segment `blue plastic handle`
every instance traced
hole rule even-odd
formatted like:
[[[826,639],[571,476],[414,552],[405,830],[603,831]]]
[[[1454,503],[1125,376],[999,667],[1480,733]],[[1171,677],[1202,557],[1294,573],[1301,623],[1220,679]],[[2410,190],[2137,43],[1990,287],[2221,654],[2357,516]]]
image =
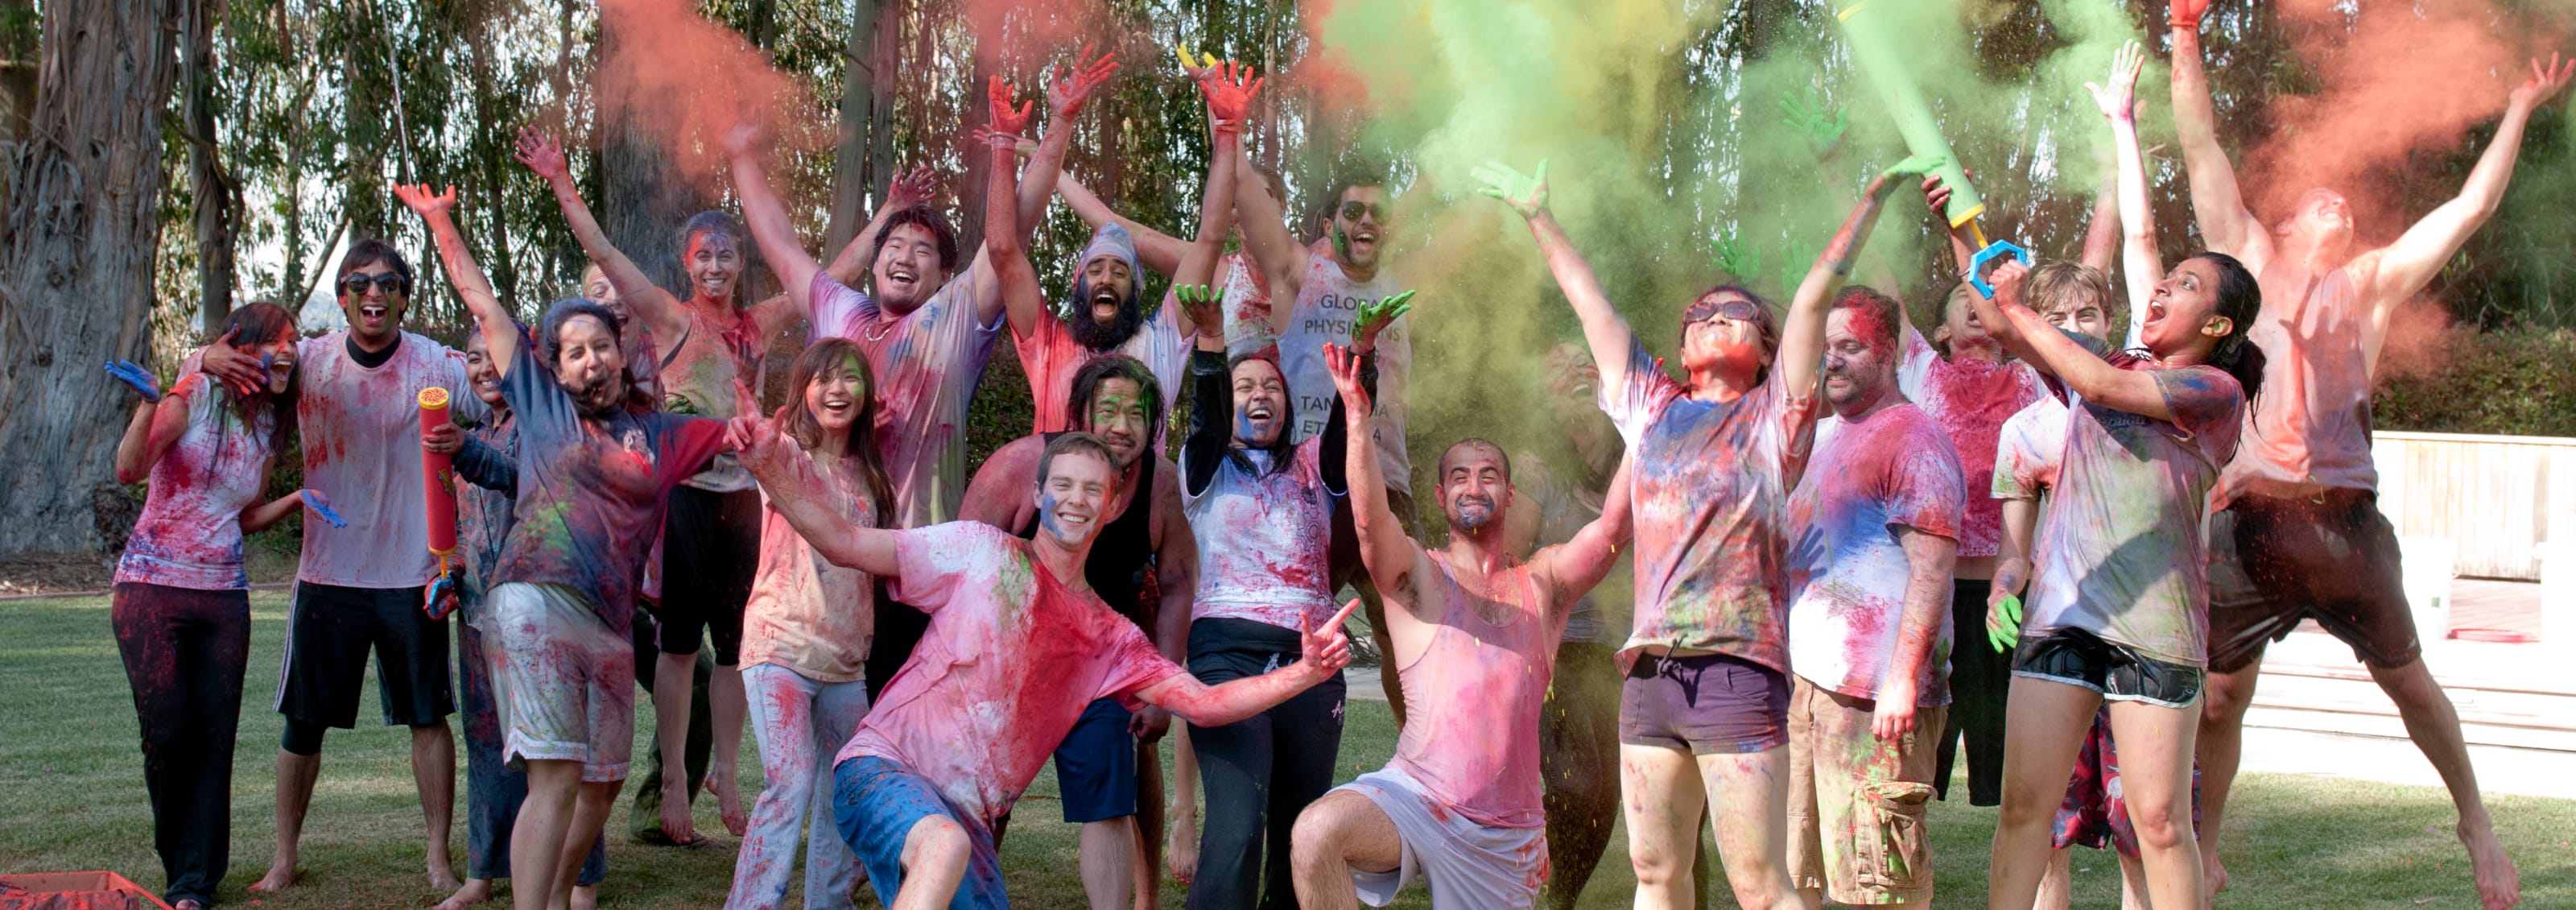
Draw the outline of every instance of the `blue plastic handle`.
[[[1995,259],[2008,253],[2016,258],[2025,266],[2031,265],[2033,261],[2028,251],[2009,241],[1998,240],[1991,243],[1972,257],[1964,280],[1987,299],[1993,299],[1994,287],[1983,278],[1986,265]]]

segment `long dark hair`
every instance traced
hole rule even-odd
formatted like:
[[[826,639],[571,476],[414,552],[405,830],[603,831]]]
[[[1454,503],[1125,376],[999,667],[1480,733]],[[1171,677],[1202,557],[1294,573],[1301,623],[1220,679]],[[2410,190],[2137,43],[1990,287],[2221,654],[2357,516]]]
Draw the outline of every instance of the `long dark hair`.
[[[1108,353],[1095,357],[1078,371],[1071,380],[1067,405],[1068,420],[1076,420],[1088,414],[1099,385],[1110,378],[1126,379],[1136,384],[1147,405],[1149,417],[1145,446],[1148,451],[1159,452],[1162,425],[1165,418],[1159,382],[1147,365],[1134,357],[1120,353]]]
[[[2223,370],[2238,381],[2249,403],[2256,397],[2262,384],[2267,357],[2264,351],[2250,339],[2250,331],[2259,313],[2262,301],[2259,280],[2236,258],[2224,253],[2205,251],[2187,258],[2207,261],[2218,271],[2217,289],[2218,305],[2216,314],[2231,321],[2232,332],[2218,342],[2212,351],[2210,364]]]
[[[229,397],[235,413],[245,428],[260,428],[261,410],[266,409],[268,443],[272,452],[284,452],[296,424],[295,408],[300,392],[301,362],[290,372],[287,387],[281,392],[272,392],[263,384],[259,390],[247,396],[236,394]],[[268,345],[282,334],[295,336],[294,318],[281,306],[268,302],[256,302],[231,311],[225,329],[233,335],[235,347],[245,348]]]
[[[1271,444],[1259,448],[1271,455],[1267,474],[1284,470],[1295,460],[1295,396],[1292,392],[1283,396],[1280,418],[1280,432]],[[1276,370],[1279,366],[1278,360],[1262,350],[1230,356],[1227,367],[1229,394],[1225,404],[1228,426],[1224,429],[1230,440],[1233,435],[1236,416],[1233,412],[1230,391],[1233,375],[1242,364],[1257,360],[1271,364]],[[1253,468],[1247,459],[1229,445],[1227,456],[1249,473]],[[1286,377],[1283,368],[1280,372],[1284,386]]]
[[[876,415],[880,405],[871,367],[859,345],[846,338],[832,337],[816,342],[797,357],[789,371],[786,431],[807,451],[815,451],[823,442],[823,428],[805,404],[806,389],[827,370],[846,369],[862,382],[863,390],[857,398],[858,407],[843,451],[819,454],[856,461],[873,501],[871,511],[878,527],[888,527],[896,512],[891,484],[874,436]]]

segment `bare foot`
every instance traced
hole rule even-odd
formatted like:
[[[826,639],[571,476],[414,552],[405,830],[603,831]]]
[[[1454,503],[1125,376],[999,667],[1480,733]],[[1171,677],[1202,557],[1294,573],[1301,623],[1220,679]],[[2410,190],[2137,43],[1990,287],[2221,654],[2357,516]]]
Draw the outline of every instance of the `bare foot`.
[[[747,834],[748,822],[747,812],[741,802],[737,775],[732,767],[719,764],[711,764],[704,783],[707,790],[718,798],[720,818],[726,829],[737,838]]]
[[[665,777],[661,804],[659,808],[662,833],[675,845],[686,846],[696,844],[701,838],[694,830],[689,793],[684,776],[675,774]]]
[[[429,855],[427,870],[431,891],[454,891],[462,887],[462,882],[453,870],[453,864],[443,851]]]
[[[2202,851],[2204,863],[2204,882],[2213,903],[2216,894],[2225,890],[2228,886],[2228,875],[2220,859],[2214,850],[2204,845]]]
[[[2476,882],[2485,910],[2507,910],[2520,902],[2518,871],[2494,834],[2491,820],[2481,817],[2474,820],[2464,817],[2457,828],[2457,833],[2470,855]]]
[[[1197,860],[1198,838],[1197,825],[1194,816],[1176,815],[1170,820],[1165,851],[1165,871],[1176,881],[1184,885],[1193,884]]]
[[[174,910],[205,910],[205,904],[195,899],[181,899],[175,906]]]
[[[249,891],[256,892],[271,893],[281,891],[297,883],[302,875],[300,871],[294,868],[294,858],[284,857],[268,871],[263,878],[249,886]]]
[[[452,895],[432,908],[432,910],[459,910],[470,905],[482,903],[493,899],[494,891],[491,880],[486,879],[468,878]]]
[[[571,910],[598,910],[598,890],[596,885],[577,885],[571,892],[569,906]]]

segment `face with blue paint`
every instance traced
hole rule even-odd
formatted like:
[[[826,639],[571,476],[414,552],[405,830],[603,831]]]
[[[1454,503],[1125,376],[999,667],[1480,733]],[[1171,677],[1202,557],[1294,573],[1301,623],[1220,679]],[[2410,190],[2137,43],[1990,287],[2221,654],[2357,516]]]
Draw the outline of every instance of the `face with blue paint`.
[[[1480,440],[1466,440],[1453,445],[1441,458],[1439,496],[1444,515],[1454,532],[1476,534],[1502,527],[1504,511],[1512,502],[1512,490],[1505,455],[1497,448]]]
[[[1232,374],[1232,389],[1235,420],[1234,441],[1237,446],[1263,449],[1276,442],[1284,430],[1287,396],[1286,380],[1275,363],[1261,358],[1249,358],[1237,365]]]
[[[1115,493],[1118,475],[1116,467],[1092,450],[1073,450],[1060,453],[1047,462],[1046,476],[1040,478],[1037,505],[1041,531],[1066,549],[1080,549],[1091,541]]]

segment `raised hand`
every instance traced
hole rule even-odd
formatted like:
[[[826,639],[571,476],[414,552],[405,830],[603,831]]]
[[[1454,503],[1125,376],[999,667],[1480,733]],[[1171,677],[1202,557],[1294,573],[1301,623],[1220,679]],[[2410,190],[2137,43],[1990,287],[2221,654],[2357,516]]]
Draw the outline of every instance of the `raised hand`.
[[[746,118],[722,129],[718,134],[718,143],[730,157],[743,157],[751,154],[760,135],[759,127]]]
[[[1986,622],[1989,645],[1999,653],[2010,653],[2017,643],[2023,618],[2023,605],[2019,598],[2009,591],[1998,588],[1990,596]]]
[[[1910,156],[1887,167],[1879,173],[1878,179],[1891,182],[1897,177],[1929,174],[1935,169],[1948,164],[1948,157],[1937,154],[1920,154]]]
[[[1999,308],[2009,311],[2015,308],[2024,306],[2023,293],[2030,267],[2010,256],[2002,256],[1997,260],[2000,264],[1994,267],[1985,279],[1995,290],[1991,296]]]
[[[532,126],[523,126],[518,133],[514,158],[550,183],[568,178],[568,168],[564,150],[559,141]]]
[[[1805,135],[1819,159],[1830,157],[1837,149],[1847,127],[1847,113],[1824,103],[1813,88],[1809,87],[1802,98],[1798,93],[1784,92],[1778,102],[1785,124]]]
[[[308,488],[299,491],[299,495],[305,505],[312,510],[317,517],[335,528],[348,528],[348,523],[331,506],[320,491]]]
[[[2510,99],[2512,104],[2528,108],[2550,98],[2567,85],[2572,75],[2576,75],[2576,60],[2568,60],[2562,65],[2559,54],[2554,52],[2545,66],[2537,58],[2531,59],[2532,78],[2513,90]]]
[[[1239,132],[1247,119],[1251,100],[1265,80],[1253,77],[1253,66],[1227,61],[1208,78],[1201,79],[1198,83],[1206,97],[1212,128],[1219,132]]]
[[[116,360],[105,364],[104,371],[114,378],[134,388],[144,401],[156,403],[161,400],[161,392],[152,373],[130,360]]]
[[[760,417],[756,410],[727,420],[726,435],[743,467],[756,475],[773,472],[779,467],[781,458],[792,443],[781,442],[783,436],[774,420]]]
[[[1301,660],[1299,666],[1317,680],[1327,679],[1347,666],[1351,658],[1347,639],[1342,631],[1343,625],[1362,602],[1354,597],[1320,629],[1301,627]]]
[[[936,198],[938,187],[935,173],[929,166],[924,165],[894,177],[888,185],[886,205],[891,208],[902,209],[929,202]]]
[[[453,185],[448,186],[443,192],[434,193],[427,184],[409,185],[396,184],[394,192],[407,208],[426,220],[454,210],[457,204],[457,194]]]
[[[2169,24],[2176,29],[2197,32],[2202,17],[2210,4],[2210,0],[2172,0],[2169,9]]]
[[[1325,364],[1343,401],[1347,420],[1355,424],[1363,424],[1373,411],[1373,403],[1361,380],[1361,353],[1327,342],[1323,347]]]
[[[1053,80],[1047,91],[1051,116],[1058,121],[1077,115],[1094,92],[1114,74],[1117,68],[1116,57],[1114,52],[1091,60],[1092,46],[1086,45],[1078,54],[1069,74],[1062,80]]]
[[[1742,244],[1731,234],[1720,238],[1717,242],[1713,262],[1719,269],[1735,280],[1748,283],[1756,280],[1760,269],[1760,258],[1758,250]]]
[[[1186,45],[1175,45],[1174,50],[1185,73],[1194,80],[1205,80],[1218,69],[1220,59],[1212,53],[1203,53],[1200,59],[1194,59],[1192,52]]]
[[[1492,162],[1472,168],[1471,174],[1481,185],[1479,192],[1502,200],[1525,218],[1534,217],[1546,209],[1547,185],[1547,162],[1543,159],[1539,164],[1535,176],[1524,176],[1503,163]]]
[[[1181,284],[1173,287],[1173,295],[1182,304],[1184,312],[1196,326],[1200,334],[1221,338],[1224,334],[1223,315],[1221,308],[1222,291],[1214,286]]]
[[[2085,87],[2095,100],[2101,112],[2116,123],[2134,123],[2136,104],[2135,86],[2144,61],[2143,47],[2136,41],[2132,40],[2123,44],[2116,52],[2106,84],[2087,83]]]
[[[1034,102],[1023,102],[1015,110],[1011,104],[1014,94],[1011,85],[999,75],[991,76],[988,88],[989,132],[997,143],[1007,136],[1015,143],[1019,134],[1025,131],[1031,120]]]
[[[1411,310],[1410,300],[1417,292],[1408,290],[1360,306],[1354,318],[1352,351],[1362,354],[1373,352],[1376,337],[1396,319]]]
[[[237,346],[237,326],[206,346],[199,354],[199,371],[226,385],[242,395],[250,395],[267,386],[269,381],[268,364]]]

